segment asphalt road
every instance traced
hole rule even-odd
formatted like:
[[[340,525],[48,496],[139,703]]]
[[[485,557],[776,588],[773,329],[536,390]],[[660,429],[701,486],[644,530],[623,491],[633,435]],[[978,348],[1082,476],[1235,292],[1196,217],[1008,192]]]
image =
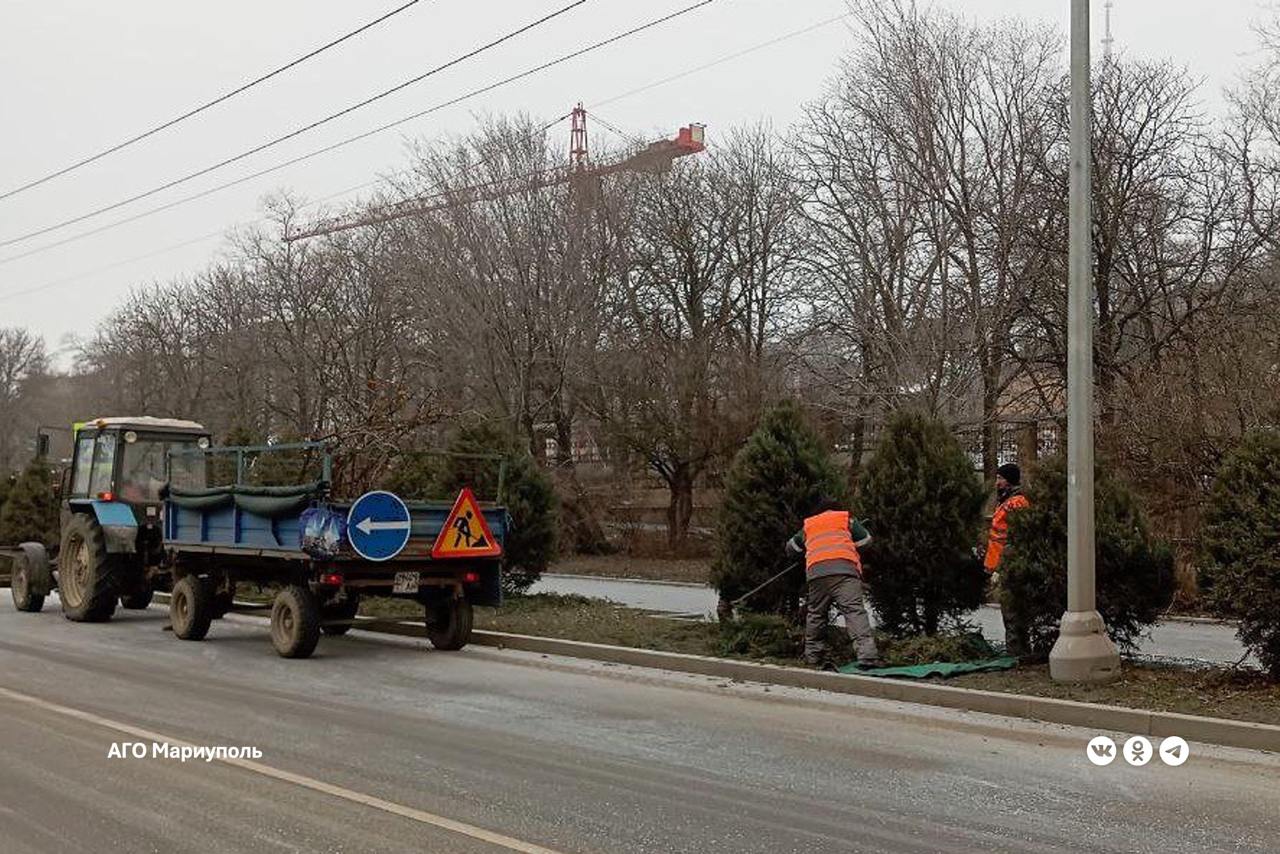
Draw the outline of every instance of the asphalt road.
[[[533,592],[575,594],[611,600],[630,607],[702,619],[714,619],[718,597],[714,590],[707,586],[662,584],[647,581],[547,574],[533,587]],[[1137,652],[1146,656],[1220,664],[1234,664],[1244,658],[1246,663],[1256,664],[1256,658],[1246,657],[1234,626],[1216,623],[1171,620],[1158,623],[1140,643]],[[967,618],[979,626],[988,640],[997,643],[1004,642],[1004,630],[999,608],[985,607],[971,613]]]
[[[1091,731],[814,692],[723,683],[713,679],[480,648],[438,654],[416,640],[361,635],[325,640],[311,661],[277,659],[260,620],[240,615],[218,622],[205,643],[181,642],[165,631],[165,611],[127,612],[106,625],[70,624],[52,601],[40,615],[15,613],[4,595],[0,611],[0,845],[3,852],[325,852],[538,850],[612,852],[994,852],[1273,851],[1280,836],[1280,756],[1194,745],[1187,765],[1095,768],[1084,756]],[[112,742],[157,739],[206,746],[255,745],[263,757],[239,763],[108,758]]]

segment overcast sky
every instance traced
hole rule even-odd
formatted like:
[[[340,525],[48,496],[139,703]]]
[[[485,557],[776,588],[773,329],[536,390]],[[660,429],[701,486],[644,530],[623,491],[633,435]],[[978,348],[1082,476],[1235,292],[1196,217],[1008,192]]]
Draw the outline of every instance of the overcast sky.
[[[524,36],[310,133],[156,196],[31,240],[0,248],[0,324],[31,326],[56,348],[70,335],[89,337],[95,324],[134,286],[199,270],[218,254],[223,229],[258,218],[263,196],[286,187],[305,199],[321,199],[404,167],[406,139],[467,132],[478,113],[525,111],[548,120],[567,112],[578,99],[590,105],[844,12],[844,0],[720,0],[665,26],[361,142],[162,213],[10,263],[4,259],[124,218],[399,118],[686,5],[692,0],[594,0]],[[225,0],[209,5],[155,0],[0,0],[0,193],[57,169],[224,92],[402,4],[403,0]],[[409,10],[291,71],[161,134],[59,179],[0,201],[0,242],[86,212],[202,168],[369,96],[569,2],[564,0],[423,0]],[[625,130],[656,139],[691,121],[706,122],[709,143],[731,126],[766,118],[782,130],[798,116],[802,103],[817,94],[852,36],[842,20],[712,68],[601,106],[600,117]],[[1260,0],[1115,0],[1113,27],[1118,48],[1138,57],[1171,57],[1205,80],[1204,101],[1217,109],[1220,93],[1250,60],[1255,43],[1248,26],[1267,5]],[[1066,30],[1069,0],[936,0],[941,5],[982,20],[1008,15],[1048,21]],[[1103,1],[1095,0],[1095,40],[1101,39]]]

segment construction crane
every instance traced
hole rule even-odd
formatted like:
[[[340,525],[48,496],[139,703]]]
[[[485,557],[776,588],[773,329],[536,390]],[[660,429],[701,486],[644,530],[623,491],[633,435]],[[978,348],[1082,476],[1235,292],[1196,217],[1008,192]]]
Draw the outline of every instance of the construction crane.
[[[331,234],[520,193],[566,184],[585,198],[593,198],[600,179],[621,172],[661,173],[669,170],[674,159],[705,151],[704,124],[692,123],[679,129],[675,138],[656,141],[633,153],[612,162],[594,163],[588,158],[587,111],[580,102],[571,112],[569,165],[541,172],[464,187],[402,201],[379,210],[353,217],[324,220],[285,236],[285,241],[290,242]]]

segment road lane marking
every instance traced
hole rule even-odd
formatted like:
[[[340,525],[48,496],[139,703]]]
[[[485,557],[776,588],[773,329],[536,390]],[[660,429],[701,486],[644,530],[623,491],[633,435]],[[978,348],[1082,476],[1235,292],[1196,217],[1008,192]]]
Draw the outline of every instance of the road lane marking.
[[[267,777],[360,804],[424,824],[447,830],[523,854],[561,854],[561,852],[408,806],[250,760],[218,757],[212,760]],[[0,697],[23,703],[44,710],[113,730],[148,741],[162,742],[181,747],[196,747],[192,743],[5,688],[0,687]]]

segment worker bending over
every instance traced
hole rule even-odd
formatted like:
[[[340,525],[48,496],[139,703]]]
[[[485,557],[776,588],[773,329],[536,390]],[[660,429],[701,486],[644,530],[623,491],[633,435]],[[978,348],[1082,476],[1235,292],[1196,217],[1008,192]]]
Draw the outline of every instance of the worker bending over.
[[[870,533],[832,498],[822,498],[811,514],[804,519],[803,528],[786,543],[788,554],[804,555],[807,586],[807,607],[804,656],[808,663],[830,670],[836,669],[830,658],[825,636],[830,608],[834,604],[844,617],[846,628],[855,645],[858,662],[864,666],[877,667],[884,665],[876,646],[864,600],[861,559],[858,549],[871,541]]]

